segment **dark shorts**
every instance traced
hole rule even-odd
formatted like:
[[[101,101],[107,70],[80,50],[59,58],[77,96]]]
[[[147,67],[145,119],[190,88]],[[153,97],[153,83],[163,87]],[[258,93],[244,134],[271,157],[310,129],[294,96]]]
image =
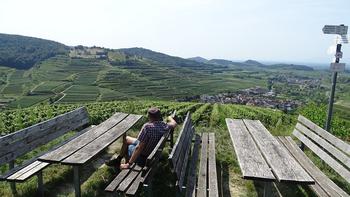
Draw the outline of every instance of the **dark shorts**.
[[[140,166],[143,166],[141,167],[145,166],[147,158],[148,157],[141,155],[139,155],[135,162],[137,164]],[[132,144],[128,145],[128,154],[129,158],[130,158],[134,151],[136,147],[139,143],[139,140],[137,140]]]

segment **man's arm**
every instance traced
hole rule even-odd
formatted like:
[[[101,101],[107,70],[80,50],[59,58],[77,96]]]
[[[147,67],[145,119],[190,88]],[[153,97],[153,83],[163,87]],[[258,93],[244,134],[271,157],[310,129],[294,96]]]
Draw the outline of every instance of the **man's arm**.
[[[175,128],[177,126],[177,122],[175,121],[173,117],[169,116],[168,118],[169,122],[167,123],[170,127]]]

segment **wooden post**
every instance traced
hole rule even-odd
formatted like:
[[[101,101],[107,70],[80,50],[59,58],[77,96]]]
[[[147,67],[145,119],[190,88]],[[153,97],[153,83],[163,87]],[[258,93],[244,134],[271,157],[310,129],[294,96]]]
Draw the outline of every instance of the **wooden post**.
[[[76,197],[80,197],[81,195],[80,180],[80,171],[79,173],[80,167],[76,165],[77,166],[73,166],[74,170],[74,181],[75,191],[75,195]]]
[[[39,196],[43,197],[44,195],[43,184],[43,180],[42,171],[40,171],[37,173],[38,183],[38,192]]]
[[[170,147],[173,148],[174,142],[173,137],[174,139],[174,130],[173,128],[170,132]]]
[[[13,195],[17,194],[16,185],[16,183],[14,182],[10,182],[10,184],[11,190]],[[12,161],[9,162],[9,168],[10,170],[14,168],[15,164],[13,159]]]
[[[269,197],[272,196],[272,183],[270,182],[264,182],[264,192],[263,196],[265,197]]]

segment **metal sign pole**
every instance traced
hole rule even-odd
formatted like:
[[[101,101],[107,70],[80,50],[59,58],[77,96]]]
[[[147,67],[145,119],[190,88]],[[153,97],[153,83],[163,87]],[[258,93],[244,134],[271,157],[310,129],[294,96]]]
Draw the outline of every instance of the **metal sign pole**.
[[[334,73],[333,71],[332,82],[331,93],[330,95],[328,108],[328,112],[326,124],[325,129],[326,130],[329,132],[332,132],[330,131],[331,127],[331,124],[333,109],[334,98],[336,85],[337,76],[338,72],[336,70]],[[337,44],[337,48],[336,52],[337,54],[341,53],[341,44]],[[336,58],[335,63],[339,63],[340,58],[337,55]]]
[[[335,62],[331,64],[330,68],[332,72],[332,83],[331,92],[329,100],[328,111],[326,123],[325,128],[328,132],[330,132],[333,109],[334,98],[336,85],[337,76],[338,72],[346,71],[345,70],[345,63],[339,63],[340,59],[342,58],[343,54],[341,51],[342,43],[346,44],[349,43],[347,36],[348,27],[343,24],[339,25],[325,25],[322,30],[324,34],[333,34],[338,35],[336,42],[337,42],[337,47],[335,57],[336,57]]]

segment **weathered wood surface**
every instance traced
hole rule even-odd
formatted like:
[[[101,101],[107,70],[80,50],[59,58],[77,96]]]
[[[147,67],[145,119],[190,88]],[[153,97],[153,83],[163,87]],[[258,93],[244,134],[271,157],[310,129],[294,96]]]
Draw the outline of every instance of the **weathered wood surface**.
[[[124,178],[123,180],[119,185],[117,189],[117,191],[123,192],[127,191],[126,190],[133,182],[138,175],[141,174],[142,167],[141,167],[137,165],[135,165],[135,167],[130,170],[129,174],[125,177]]]
[[[170,154],[168,159],[171,160],[171,163],[173,167],[175,167],[177,163],[177,160],[182,148],[182,144],[187,133],[186,132],[189,126],[191,120],[190,113],[188,112],[185,119],[182,129],[180,130],[179,137],[178,137]]]
[[[293,135],[296,137],[324,161],[331,167],[341,176],[348,182],[350,182],[350,172],[344,167],[340,164],[334,159],[305,136],[297,130],[296,129],[293,131]]]
[[[105,189],[105,191],[110,192],[114,192],[118,186],[127,175],[129,174],[130,170],[131,169],[124,169],[126,170],[122,170],[114,179]]]
[[[182,188],[185,177],[187,166],[191,148],[192,141],[194,130],[190,123],[187,131],[186,132],[186,136],[182,144],[183,147],[181,152],[179,155],[178,161],[175,167],[175,171],[177,175],[178,179],[178,182],[179,190],[182,191]]]
[[[258,179],[269,180],[273,181],[275,178],[268,165],[263,157],[254,141],[248,131],[243,121],[235,119],[236,120],[226,118],[226,122],[230,135],[234,148],[243,177],[243,178],[248,179]]]
[[[205,197],[207,194],[207,166],[208,162],[207,161],[208,155],[207,151],[208,141],[208,133],[203,133],[202,135],[201,152],[200,157],[200,161],[198,177],[198,183],[197,196],[201,196]]]
[[[74,130],[82,126],[87,124],[89,120],[87,112],[85,108],[80,108],[73,111],[63,114],[51,119],[37,124],[27,128],[23,129],[11,134],[4,136],[0,138],[0,164],[8,162],[42,145],[47,143],[52,140],[68,132],[69,131]]]
[[[212,197],[217,197],[219,196],[218,192],[217,173],[216,167],[215,144],[215,134],[213,133],[209,133],[208,150],[208,181],[209,187],[208,185],[209,191],[209,196]]]
[[[126,191],[125,194],[130,195],[134,195],[136,194],[139,187],[142,182],[143,178],[142,180],[142,172],[140,172],[134,181],[129,187]]]
[[[39,158],[40,161],[55,162],[59,162],[63,160],[72,154],[88,144],[106,132],[124,119],[127,115],[128,114],[120,113],[116,113],[111,117],[104,122],[92,128],[88,131],[73,140],[57,149],[46,154],[40,157]]]
[[[310,185],[311,188],[316,192],[318,196],[349,196],[332,181],[319,169],[312,162],[301,150],[291,137],[283,137],[281,136],[276,139],[280,140],[281,144],[283,144],[293,156],[303,167],[315,180],[316,184],[314,185]]]
[[[189,173],[187,177],[186,193],[186,197],[190,197],[195,196],[195,191],[197,175],[197,170],[196,170],[199,153],[199,150],[201,141],[201,137],[198,135],[196,135],[195,138],[192,155],[190,166]]]
[[[19,171],[23,172],[22,168],[23,169],[26,168],[24,171],[26,171],[32,167],[29,166],[32,166],[34,162],[36,163],[38,158],[44,154],[46,153],[42,153],[37,156],[29,160],[28,160],[20,165],[19,165],[3,174],[0,176],[0,180],[5,180],[9,177],[13,175],[18,173]],[[63,145],[67,143],[71,140],[74,139],[83,133],[84,133],[94,126],[94,125],[91,126],[86,128],[81,131],[77,132],[75,135],[68,139],[56,145],[51,149],[48,152],[55,150]],[[22,182],[26,180],[20,180],[14,179],[11,181],[15,181]],[[48,166],[49,165],[45,166],[44,167],[44,168]],[[33,175],[36,173],[34,172],[32,175]],[[28,175],[29,175],[29,173],[25,174]],[[31,176],[27,177],[30,178],[30,177]],[[45,163],[47,162],[42,162]]]
[[[350,168],[350,157],[345,154],[322,138],[318,135],[309,130],[308,128],[298,123],[295,128],[307,136],[311,139],[318,144],[328,152],[332,154],[338,160],[342,162],[345,166],[349,166]]]
[[[93,141],[80,149],[62,161],[61,163],[65,164],[76,165],[81,165],[87,162],[93,158],[96,155],[102,151],[108,146],[118,139],[121,136],[135,124],[142,116],[143,115],[136,115],[130,114],[121,122],[115,126],[111,128]]]
[[[11,181],[22,182],[26,180],[32,176],[45,168],[49,165],[49,163],[37,161],[30,165],[24,168],[18,172],[14,174],[7,178],[8,181]]]
[[[260,121],[256,120],[244,120],[244,124],[245,123],[254,140],[258,146],[261,152],[277,178],[281,182],[294,182],[312,184],[315,182],[300,165],[289,153],[271,134],[263,125]]]
[[[314,123],[303,116],[299,114],[298,121],[301,123],[312,130],[332,144],[341,150],[348,155],[350,155],[350,145],[347,143],[334,136],[330,133],[326,131]]]

